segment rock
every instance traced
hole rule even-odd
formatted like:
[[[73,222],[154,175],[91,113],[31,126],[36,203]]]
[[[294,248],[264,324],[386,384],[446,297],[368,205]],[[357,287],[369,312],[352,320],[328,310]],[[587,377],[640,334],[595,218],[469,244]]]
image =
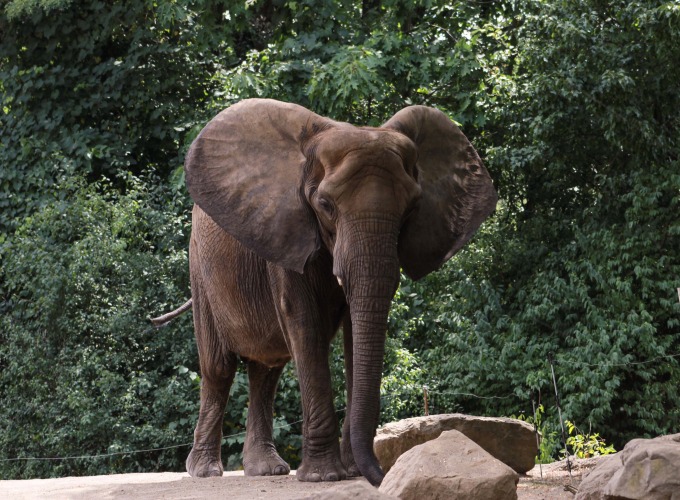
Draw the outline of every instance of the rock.
[[[386,475],[379,489],[381,492],[397,497],[401,500],[422,499],[508,500],[517,498],[517,484],[519,477],[517,473],[485,451],[477,444],[458,431],[443,431],[438,438],[416,446],[401,455],[394,465]]]
[[[378,489],[372,486],[365,479],[355,479],[348,482],[343,481],[341,485],[316,493],[311,496],[305,497],[304,500],[354,500],[358,499],[365,500],[395,500],[395,498],[378,490]]]
[[[622,451],[603,460],[592,472],[585,477],[579,488],[575,499],[580,500],[596,500],[619,499],[680,500],[680,434],[649,439],[635,439],[627,443]]]
[[[378,430],[374,443],[374,451],[384,471],[388,472],[400,455],[415,446],[436,438],[445,430],[457,430],[479,445],[486,451],[519,473],[524,473],[534,468],[537,451],[536,437],[532,426],[520,420],[505,418],[478,417],[459,414],[445,414],[412,418],[387,424]]]

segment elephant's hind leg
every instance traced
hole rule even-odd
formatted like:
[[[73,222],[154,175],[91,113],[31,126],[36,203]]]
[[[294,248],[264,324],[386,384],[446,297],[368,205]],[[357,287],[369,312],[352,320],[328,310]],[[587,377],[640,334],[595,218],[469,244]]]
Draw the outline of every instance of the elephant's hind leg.
[[[230,388],[233,382],[236,364],[236,356],[231,354],[229,362],[233,367],[230,373],[226,373],[218,377],[206,376],[204,373],[201,382],[201,392],[199,416],[194,433],[194,440],[192,449],[186,461],[187,472],[194,477],[205,477],[220,476],[224,473],[221,458],[221,448],[223,417],[228,398]]]
[[[290,472],[290,466],[278,455],[273,440],[273,403],[279,378],[284,366],[270,368],[260,363],[250,360],[248,364],[249,388],[250,401],[247,420],[247,433],[243,453],[243,463],[245,475],[253,476],[285,475]]]
[[[231,386],[233,382],[237,365],[237,358],[234,353],[222,349],[220,343],[216,341],[217,336],[208,305],[199,300],[194,300],[194,320],[201,372],[200,408],[198,421],[194,433],[194,441],[192,449],[186,461],[187,472],[194,477],[222,476],[223,472],[221,457],[222,428],[225,408],[227,403]]]

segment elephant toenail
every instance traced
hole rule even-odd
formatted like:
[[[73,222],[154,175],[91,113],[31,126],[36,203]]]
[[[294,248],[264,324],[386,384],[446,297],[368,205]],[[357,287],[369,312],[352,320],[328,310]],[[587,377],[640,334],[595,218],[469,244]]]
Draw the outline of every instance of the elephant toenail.
[[[325,481],[339,481],[339,476],[337,473],[333,472],[329,473],[328,472],[325,476]]]
[[[274,469],[273,475],[283,475],[287,474],[286,468],[284,466],[280,465]]]

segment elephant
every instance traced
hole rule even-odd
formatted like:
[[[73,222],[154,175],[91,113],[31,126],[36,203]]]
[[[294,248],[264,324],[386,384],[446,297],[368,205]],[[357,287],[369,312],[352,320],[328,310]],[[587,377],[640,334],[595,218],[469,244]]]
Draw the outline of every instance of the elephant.
[[[243,454],[245,475],[287,475],[291,468],[277,453],[272,437],[273,401],[283,367],[293,359],[301,391],[303,422],[302,460],[296,474],[300,481],[336,481],[361,474],[376,487],[384,476],[372,448],[379,419],[381,378],[389,308],[400,280],[400,269],[414,281],[439,268],[470,239],[496,206],[497,196],[491,179],[478,154],[461,130],[442,112],[427,106],[408,106],[379,127],[359,127],[320,116],[299,105],[268,99],[246,99],[221,111],[205,127],[191,145],[184,161],[187,187],[194,202],[189,252],[191,299],[183,308],[192,307],[201,376],[200,409],[192,449],[185,464],[191,476],[217,476],[223,473],[220,450],[223,415],[239,358],[247,364],[250,397]],[[343,327],[347,405],[341,436],[332,398],[329,352],[332,337]]]

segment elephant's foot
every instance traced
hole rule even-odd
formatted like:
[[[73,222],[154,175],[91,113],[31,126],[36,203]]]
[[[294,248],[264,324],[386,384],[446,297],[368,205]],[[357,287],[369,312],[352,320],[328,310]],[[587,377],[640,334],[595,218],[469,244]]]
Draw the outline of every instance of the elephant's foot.
[[[254,446],[244,450],[243,455],[243,460],[244,472],[246,476],[259,476],[286,475],[290,473],[290,467],[278,454],[273,445]]]
[[[186,471],[193,477],[217,477],[223,475],[223,468],[218,447],[216,452],[213,447],[205,446],[198,446],[195,444],[186,461]]]
[[[341,460],[337,457],[332,458],[328,457],[314,459],[305,457],[297,470],[296,475],[298,480],[306,482],[335,481],[346,479],[349,474],[343,465]]]
[[[361,472],[360,472],[358,467],[352,457],[352,462],[350,463],[345,463],[343,460],[343,464],[347,472],[347,477],[349,478],[358,477],[362,476]]]
[[[341,452],[342,462],[347,472],[347,477],[359,477],[362,475],[355,461],[349,443],[348,439],[346,446],[344,438],[341,442]]]

